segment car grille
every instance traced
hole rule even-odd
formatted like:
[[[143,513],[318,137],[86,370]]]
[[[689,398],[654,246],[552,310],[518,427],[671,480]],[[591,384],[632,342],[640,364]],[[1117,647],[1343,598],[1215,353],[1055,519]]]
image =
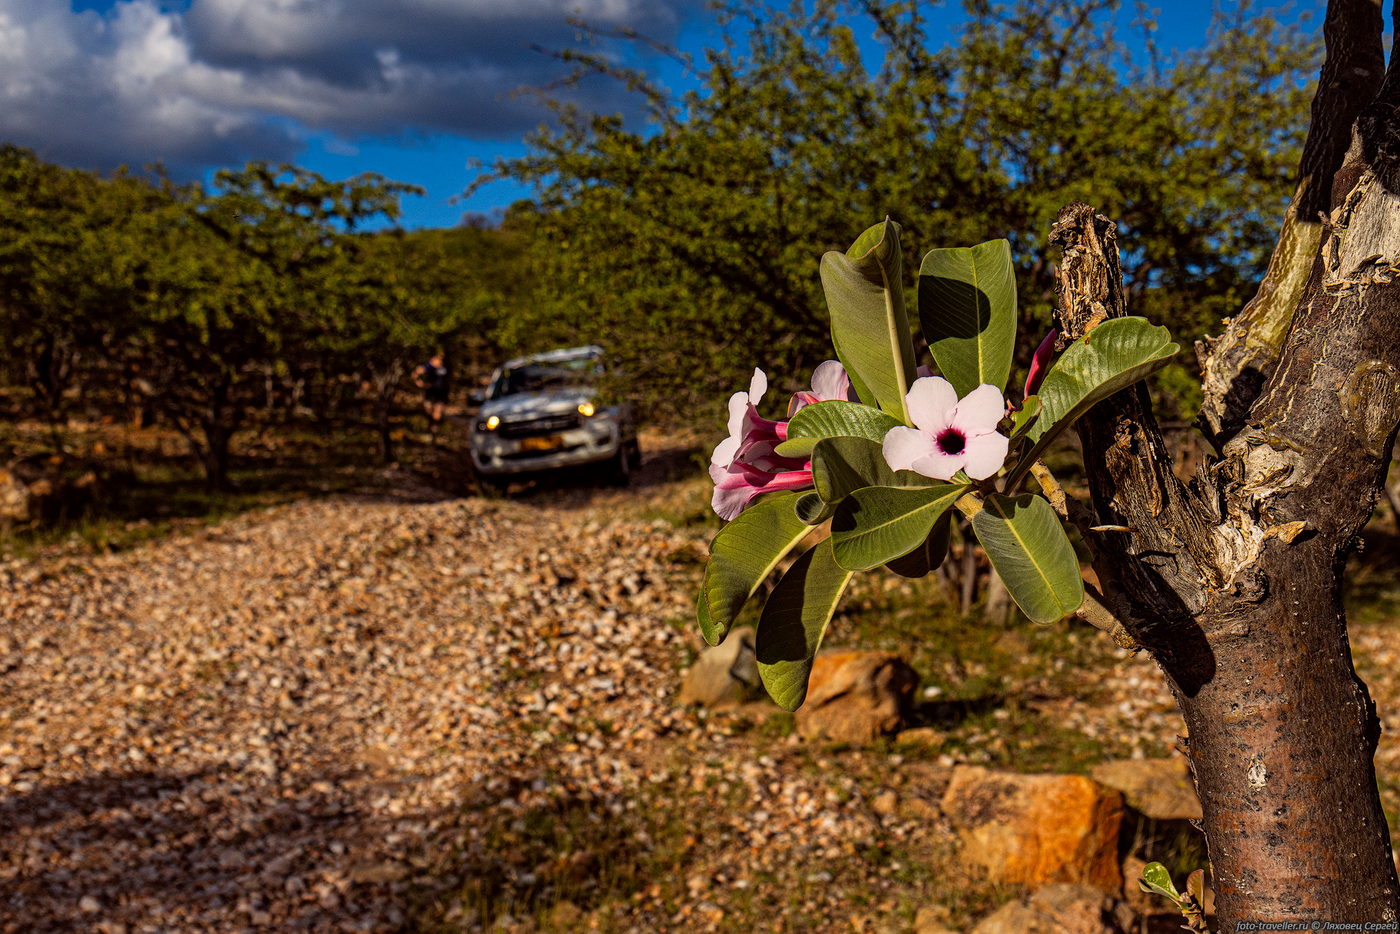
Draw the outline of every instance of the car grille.
[[[509,438],[519,438],[547,434],[576,428],[580,422],[580,416],[574,412],[565,414],[545,416],[522,421],[503,421],[498,428],[499,436]]]

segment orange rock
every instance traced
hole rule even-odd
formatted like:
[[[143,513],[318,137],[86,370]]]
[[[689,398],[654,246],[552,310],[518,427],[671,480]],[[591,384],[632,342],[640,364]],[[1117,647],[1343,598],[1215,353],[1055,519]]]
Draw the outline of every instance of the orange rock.
[[[823,738],[840,742],[863,743],[895,730],[903,723],[918,677],[906,662],[891,653],[871,651],[848,651],[818,656],[812,668],[806,701],[795,715],[797,732],[807,739]]]
[[[968,859],[985,867],[991,880],[1032,885],[1057,882],[1086,883],[1112,893],[1121,890],[1122,877],[1118,859],[1118,840],[1124,810],[1122,795],[1086,777],[1067,775],[1024,775],[971,766],[956,767],[942,801],[942,811],[959,832]]]

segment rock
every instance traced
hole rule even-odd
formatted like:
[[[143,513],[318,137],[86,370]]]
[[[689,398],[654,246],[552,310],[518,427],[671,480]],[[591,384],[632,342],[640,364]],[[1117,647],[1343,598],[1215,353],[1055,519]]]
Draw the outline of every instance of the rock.
[[[918,677],[907,663],[892,653],[869,651],[851,651],[818,656],[813,664],[806,701],[795,714],[797,732],[806,739],[827,739],[840,742],[863,743],[895,730],[903,723]]]
[[[686,674],[678,699],[681,705],[697,704],[708,707],[717,707],[738,705],[748,701],[762,692],[754,649],[755,633],[753,627],[740,627],[732,630],[720,645],[706,649]]]
[[[11,471],[0,469],[0,520],[11,522],[24,522],[30,518],[29,494],[25,485]]]
[[[915,916],[913,934],[956,934],[945,925],[946,909],[926,907],[918,910]]]
[[[1185,759],[1180,757],[1158,759],[1122,760],[1104,762],[1094,767],[1089,773],[1095,780],[1122,793],[1128,805],[1145,816],[1157,820],[1201,820],[1202,809]]]
[[[1055,882],[1087,883],[1109,892],[1118,892],[1123,884],[1118,858],[1118,840],[1123,814],[1122,795],[1085,777],[1065,775],[1026,775],[994,771],[975,766],[957,766],[941,802],[942,811],[959,832],[968,860],[983,866],[992,880],[1033,885]]]
[[[895,813],[898,803],[898,794],[892,790],[887,790],[876,795],[872,801],[872,810],[876,813],[882,815],[890,815]]]
[[[897,742],[904,745],[922,747],[928,751],[932,752],[940,750],[946,742],[946,735],[943,731],[930,727],[918,727],[900,731],[896,736]]]
[[[1010,902],[978,923],[971,934],[1125,934],[1135,928],[1133,912],[1121,901],[1092,886],[1069,884],[1056,884],[1040,888],[1027,899]]]

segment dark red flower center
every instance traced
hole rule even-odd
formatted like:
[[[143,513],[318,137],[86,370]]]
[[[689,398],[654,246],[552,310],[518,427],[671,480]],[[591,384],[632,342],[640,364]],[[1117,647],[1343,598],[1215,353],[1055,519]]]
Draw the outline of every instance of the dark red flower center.
[[[937,436],[936,443],[940,451],[946,455],[958,455],[964,451],[966,444],[966,437],[959,431],[951,427],[946,429]]]

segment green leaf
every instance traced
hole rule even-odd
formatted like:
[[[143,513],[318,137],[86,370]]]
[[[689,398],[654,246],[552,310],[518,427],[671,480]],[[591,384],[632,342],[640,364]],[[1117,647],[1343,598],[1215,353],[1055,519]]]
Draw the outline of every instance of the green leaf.
[[[794,510],[798,519],[806,525],[811,526],[819,525],[834,514],[834,508],[823,501],[820,495],[814,492],[808,492],[801,495],[795,502]]]
[[[805,699],[813,660],[841,596],[853,575],[834,562],[830,539],[805,552],[780,580],[765,604],[757,630],[755,649],[761,681],[774,701],[786,710],[795,710]]]
[[[821,259],[820,274],[830,314],[833,344],[862,401],[875,403],[882,410],[908,425],[905,398],[916,369],[910,330],[902,289],[902,255],[898,224],[889,218],[865,231],[845,254],[831,250]]]
[[[998,494],[987,495],[983,508],[972,517],[973,530],[1012,597],[1029,618],[1038,622],[1052,622],[1077,609],[1083,601],[1084,591],[1078,560],[1058,516],[1044,498],[1029,493],[1013,498]]]
[[[929,487],[939,482],[909,470],[893,471],[885,460],[882,443],[864,438],[850,437],[835,437],[820,440],[812,455],[813,482],[816,491],[827,504],[835,504],[855,490],[871,486],[909,488]]]
[[[948,553],[950,543],[953,512],[948,510],[937,521],[923,544],[906,555],[886,563],[886,569],[899,576],[909,578],[923,578],[941,565]]]
[[[830,437],[859,437],[881,442],[891,428],[899,426],[903,423],[878,409],[858,403],[836,400],[821,402],[806,406],[797,412],[788,423],[788,438],[774,449],[777,454],[787,457],[810,457],[818,440]]]
[[[842,501],[832,521],[831,540],[837,563],[850,570],[868,570],[907,555],[925,542],[937,521],[968,488],[966,484],[939,484],[919,489],[902,489],[890,487],[869,487],[854,491]]]
[[[1153,862],[1146,865],[1139,880],[1139,885],[1142,891],[1149,892],[1154,892],[1170,899],[1175,902],[1180,900],[1181,896],[1177,890],[1166,867],[1161,862]]]
[[[859,437],[881,442],[889,430],[905,423],[877,409],[863,404],[837,400],[819,402],[804,407],[793,416],[788,425],[788,438]]]
[[[701,608],[697,615],[703,637],[710,644],[718,644],[726,635],[743,606],[765,579],[811,530],[795,514],[795,504],[802,494],[794,493],[764,496],[719,531],[711,542],[709,560],[705,569],[701,590]]]
[[[1020,409],[1013,413],[1012,419],[1013,423],[1010,439],[1014,442],[1033,428],[1038,422],[1044,407],[1040,397],[1036,395],[1031,395],[1024,400]]]
[[[918,296],[919,321],[939,370],[962,397],[984,382],[1004,391],[1010,373],[1016,333],[1017,303],[1014,269],[1009,241],[1001,239],[988,241],[969,248],[935,249],[924,256],[919,273]]]
[[[1131,316],[1103,321],[1086,336],[1072,343],[1048,371],[1038,393],[1043,403],[1043,412],[1027,434],[1034,445],[1009,476],[1017,479],[1054,439],[1096,403],[1144,378],[1167,364],[1180,351],[1166,328],[1152,325],[1145,318]]]

